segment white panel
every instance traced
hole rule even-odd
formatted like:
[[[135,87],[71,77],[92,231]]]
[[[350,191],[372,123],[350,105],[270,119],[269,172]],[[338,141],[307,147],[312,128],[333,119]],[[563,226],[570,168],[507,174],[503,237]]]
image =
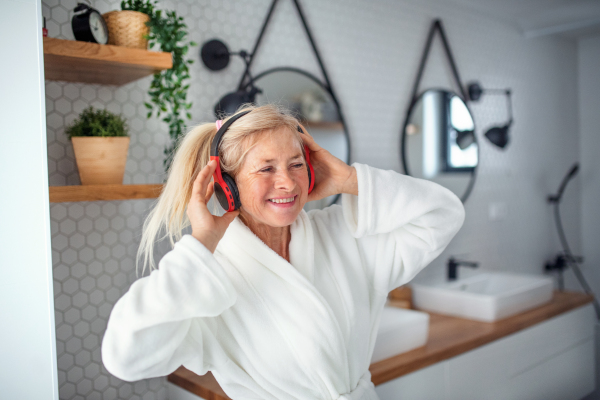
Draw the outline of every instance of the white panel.
[[[600,194],[600,158],[597,153],[600,148],[600,112],[600,68],[600,35],[595,35],[582,38],[578,41],[578,94],[580,141],[580,170],[578,176],[582,182],[581,189],[581,210],[582,254],[584,258],[582,270],[597,298],[600,294],[600,247],[597,242],[600,237],[600,213],[598,209]],[[600,356],[597,360],[597,382],[600,387]],[[596,393],[594,398],[600,398],[600,388]],[[600,348],[600,334],[596,345]]]
[[[433,365],[403,376],[394,380],[376,386],[375,389],[381,400],[444,400],[445,363],[441,362]]]
[[[579,400],[594,390],[595,384],[594,340],[590,339],[560,354],[513,378],[505,388],[504,400]]]
[[[540,363],[585,340],[593,338],[594,334],[595,313],[592,305],[588,304],[539,324],[519,332],[514,339],[509,341],[514,355],[510,369],[512,375],[516,375]]]
[[[502,399],[502,387],[506,383],[510,370],[511,360],[514,356],[513,348],[505,339],[501,339],[448,360],[447,398],[465,400]]]
[[[541,323],[448,360],[449,364],[449,375],[448,390],[449,398],[454,399],[504,399],[506,395],[506,386],[514,376],[518,376],[526,370],[537,368],[539,364],[552,359],[567,349],[593,338],[594,330],[594,313],[593,306],[589,304]],[[586,363],[586,357],[581,363]]]
[[[167,389],[167,396],[168,400],[205,400],[204,398],[196,395],[172,383],[167,381],[166,383]]]
[[[0,201],[0,265],[2,276],[0,283],[0,300],[2,319],[0,333],[0,397],[8,399],[58,399],[58,392],[52,278],[48,184],[42,56],[41,7],[39,0],[2,0],[0,4],[0,47],[4,59],[0,66],[0,113],[2,140],[0,147],[0,186],[2,190]]]

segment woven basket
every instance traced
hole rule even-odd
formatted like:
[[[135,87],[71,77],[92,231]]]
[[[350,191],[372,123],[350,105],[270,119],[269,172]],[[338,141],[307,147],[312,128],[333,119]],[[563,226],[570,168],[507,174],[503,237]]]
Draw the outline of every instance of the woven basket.
[[[107,25],[109,33],[109,37],[108,44],[130,48],[147,49],[148,40],[143,37],[149,33],[149,28],[144,24],[150,20],[149,15],[140,12],[127,10],[125,11],[112,11],[102,15]]]

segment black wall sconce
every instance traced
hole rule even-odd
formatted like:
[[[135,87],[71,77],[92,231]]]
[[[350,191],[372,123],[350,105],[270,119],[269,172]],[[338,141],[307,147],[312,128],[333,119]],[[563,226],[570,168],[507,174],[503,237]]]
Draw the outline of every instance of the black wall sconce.
[[[511,89],[483,89],[478,82],[473,82],[468,85],[468,96],[471,101],[478,101],[481,97],[482,94],[500,95],[506,95],[507,99],[507,104],[509,119],[505,125],[492,127],[486,131],[485,136],[491,143],[502,149],[509,143],[509,129],[513,122],[512,110],[511,93]]]
[[[272,16],[278,0],[273,0],[270,6],[251,54],[244,50],[237,52],[230,52],[227,46],[221,41],[217,39],[210,40],[203,45],[200,52],[200,57],[206,67],[214,71],[222,70],[228,66],[231,55],[237,55],[241,57],[246,65],[236,91],[228,93],[217,102],[214,108],[215,117],[221,118],[225,115],[230,115],[236,112],[238,107],[246,103],[254,103],[256,95],[262,91],[253,85],[254,80],[250,73],[251,64],[263,37],[267,26]],[[250,84],[245,84],[247,78]]]
[[[200,54],[202,60],[206,67],[213,71],[221,70],[227,67],[229,63],[231,55],[237,55],[241,57],[246,65],[241,84],[242,84],[247,76],[249,80],[249,85],[245,87],[238,87],[238,90],[228,93],[217,102],[214,108],[214,113],[217,118],[235,113],[239,106],[246,103],[254,103],[257,94],[263,92],[253,84],[254,80],[250,73],[250,66],[252,59],[254,53],[248,53],[245,49],[238,52],[230,52],[225,43],[217,39],[214,39],[207,42],[202,46]]]

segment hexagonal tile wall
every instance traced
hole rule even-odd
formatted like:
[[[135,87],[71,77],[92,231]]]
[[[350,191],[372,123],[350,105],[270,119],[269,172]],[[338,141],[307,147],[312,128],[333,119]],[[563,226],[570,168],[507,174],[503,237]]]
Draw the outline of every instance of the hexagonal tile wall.
[[[445,260],[450,253],[467,253],[491,269],[503,266],[536,273],[538,254],[550,253],[551,240],[545,238],[552,229],[551,216],[535,209],[545,197],[543,185],[530,185],[539,176],[562,175],[569,158],[562,155],[577,152],[577,144],[560,127],[577,125],[576,117],[564,119],[563,109],[571,109],[568,92],[561,101],[553,100],[569,86],[554,78],[561,69],[568,70],[569,65],[551,61],[569,59],[561,55],[573,45],[558,41],[542,48],[533,41],[524,41],[514,28],[437,0],[353,0],[339,1],[302,0],[303,8],[346,117],[352,141],[352,160],[401,172],[399,150],[400,128],[432,12],[442,15],[462,77],[480,79],[485,87],[512,87],[514,95],[515,122],[509,151],[499,151],[483,139],[483,129],[506,119],[504,104],[491,100],[472,105],[480,148],[478,180],[467,206],[467,217],[463,229],[438,259]],[[153,200],[51,204],[51,220],[59,390],[61,399],[166,399],[165,378],[126,383],[109,374],[101,363],[100,346],[111,308],[136,279],[135,260],[142,224]],[[151,76],[120,87],[45,81],[49,185],[80,185],[73,149],[64,131],[87,105],[123,114],[130,128],[131,141],[124,179],[125,184],[161,183],[164,179],[163,150],[169,141],[166,124],[156,118],[147,119],[145,107]],[[189,26],[189,39],[201,44],[215,37],[225,41],[232,51],[251,50],[271,2],[264,0],[183,0],[160,1],[159,8],[177,10]],[[322,75],[291,0],[281,0],[252,66],[254,74],[275,66],[292,65]],[[243,71],[243,62],[234,56],[225,71],[209,72],[199,61],[197,46],[189,51],[192,59],[189,98],[193,103],[190,125],[215,120],[212,108],[223,94],[234,90]],[[42,11],[50,37],[74,40],[70,21],[76,0],[42,0]],[[422,81],[422,87],[445,86],[452,82],[438,43],[433,45],[431,59]],[[498,198],[505,200],[511,210],[511,217],[500,224],[487,223],[487,203]],[[102,13],[120,8],[120,0],[91,0],[92,5]],[[423,277],[442,277],[444,272],[442,260],[421,272]],[[499,249],[518,248],[531,238],[541,238],[523,250],[506,252]],[[524,217],[531,223],[524,228],[520,222]],[[518,188],[522,196],[507,195]],[[519,110],[527,102],[528,114]],[[543,150],[531,152],[543,142]]]
[[[131,386],[131,398],[165,399],[164,377],[153,379],[161,384],[139,386],[135,391],[135,383],[121,381],[111,376],[103,366],[100,355],[100,345],[112,307],[137,278],[134,265],[138,242],[139,226],[127,227],[124,222],[125,218],[133,212],[130,202],[90,202],[54,204],[51,208],[52,235],[55,290],[55,303],[60,399],[93,399],[120,398],[118,392],[124,386]],[[140,201],[146,209],[150,204],[151,200]]]

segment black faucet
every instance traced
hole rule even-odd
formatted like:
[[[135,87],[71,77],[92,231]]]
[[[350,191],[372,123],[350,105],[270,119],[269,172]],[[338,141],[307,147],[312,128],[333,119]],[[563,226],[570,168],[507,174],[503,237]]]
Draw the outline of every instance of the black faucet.
[[[448,261],[448,279],[449,281],[456,280],[457,278],[457,270],[460,265],[469,267],[474,268],[478,267],[478,263],[476,262],[464,261],[460,261],[453,258],[455,257],[450,257]]]

